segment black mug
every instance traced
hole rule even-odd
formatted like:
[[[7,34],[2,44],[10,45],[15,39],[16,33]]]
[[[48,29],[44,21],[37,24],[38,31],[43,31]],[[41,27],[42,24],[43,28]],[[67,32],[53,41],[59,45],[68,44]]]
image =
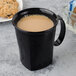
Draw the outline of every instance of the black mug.
[[[17,13],[13,18],[12,22],[15,28],[18,42],[19,47],[20,51],[20,58],[23,65],[30,70],[37,70],[45,67],[50,64],[52,64],[53,60],[53,45],[57,46],[61,44],[64,38],[66,29],[65,26],[65,24],[62,18],[58,15],[57,15],[51,11],[43,8],[27,8],[29,9],[25,9]],[[32,32],[24,31],[20,29],[17,27],[17,22],[23,17],[27,15],[27,16],[30,15],[42,15],[46,16],[52,20],[54,24],[54,27],[51,28],[45,31],[39,32]],[[56,29],[56,25],[57,26],[59,19],[61,23],[61,29],[60,34],[58,38],[54,43],[54,41]]]

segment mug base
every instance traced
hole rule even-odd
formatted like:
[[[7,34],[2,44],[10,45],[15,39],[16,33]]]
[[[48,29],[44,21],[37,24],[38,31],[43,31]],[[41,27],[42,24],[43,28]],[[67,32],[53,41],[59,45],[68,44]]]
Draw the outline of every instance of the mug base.
[[[28,66],[27,67],[23,61],[20,62],[25,66],[23,67],[25,67],[31,71],[34,71],[42,69],[50,65],[51,64],[52,66],[53,62],[51,61],[50,61],[45,64],[40,65],[35,67],[31,66],[33,67]]]

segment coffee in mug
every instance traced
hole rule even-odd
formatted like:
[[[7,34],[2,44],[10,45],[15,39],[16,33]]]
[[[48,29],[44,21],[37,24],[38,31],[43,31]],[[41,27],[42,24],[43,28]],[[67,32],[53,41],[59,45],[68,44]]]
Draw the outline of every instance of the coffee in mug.
[[[53,21],[49,18],[47,16],[39,15],[28,15],[30,16],[26,16],[20,19],[21,20],[17,23],[17,27],[25,31],[36,32],[44,31],[49,29],[53,27],[54,25]]]

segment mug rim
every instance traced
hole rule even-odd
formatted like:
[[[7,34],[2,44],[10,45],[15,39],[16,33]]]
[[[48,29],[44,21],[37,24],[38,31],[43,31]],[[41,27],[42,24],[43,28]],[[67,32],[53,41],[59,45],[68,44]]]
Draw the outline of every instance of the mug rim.
[[[15,20],[17,16],[18,18],[17,14],[18,15],[31,9],[31,10],[36,9],[42,9],[48,11],[52,13],[57,17],[57,15],[55,13],[48,9],[44,8],[40,8],[36,7],[38,8],[30,8],[24,9],[18,12],[13,16],[12,21],[13,26],[18,30],[23,32],[26,33],[42,33],[51,31],[54,27],[55,28],[58,23],[58,21],[56,17],[57,22],[55,24],[53,20],[52,20],[54,24],[54,26],[53,27],[46,30],[41,31],[37,32],[35,32],[23,30],[17,27],[17,24],[15,24]],[[39,15],[41,14],[37,14],[35,15]],[[50,20],[51,18],[50,19],[47,15],[46,18],[47,16]],[[46,16],[43,14],[42,14],[42,15]],[[24,14],[23,18],[25,16]],[[50,13],[49,15],[51,15]],[[46,11],[46,13],[47,13],[47,12]],[[27,13],[27,15],[28,15],[28,14]],[[31,15],[32,15],[32,14],[31,13]],[[20,19],[21,19],[21,18],[20,17]],[[18,23],[18,22],[17,21],[17,23]]]

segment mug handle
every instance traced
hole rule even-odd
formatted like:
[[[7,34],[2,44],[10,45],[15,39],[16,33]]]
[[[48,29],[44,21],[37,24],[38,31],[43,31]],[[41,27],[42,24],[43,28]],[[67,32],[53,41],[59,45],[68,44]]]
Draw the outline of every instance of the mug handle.
[[[65,36],[66,30],[66,28],[64,20],[58,15],[57,18],[57,20],[60,20],[61,25],[61,29],[60,34],[58,38],[54,43],[55,46],[59,46],[63,41]]]

